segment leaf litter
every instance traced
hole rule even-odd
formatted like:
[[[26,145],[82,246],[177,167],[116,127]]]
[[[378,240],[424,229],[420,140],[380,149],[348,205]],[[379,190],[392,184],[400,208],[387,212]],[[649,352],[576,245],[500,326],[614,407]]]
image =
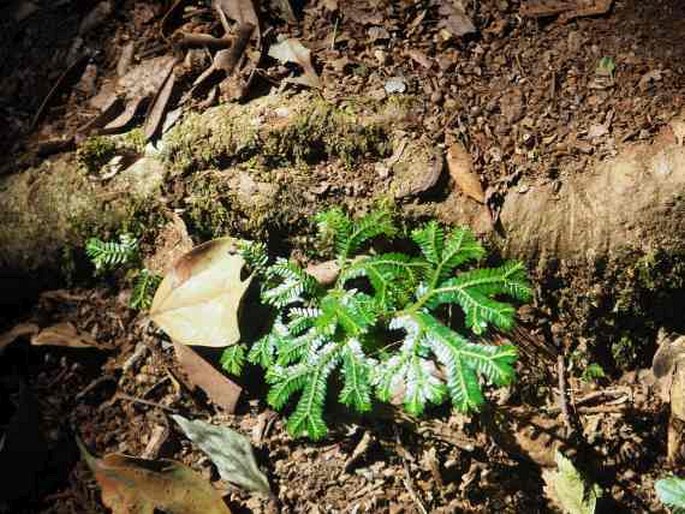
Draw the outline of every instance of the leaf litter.
[[[217,467],[219,474],[223,480],[236,485],[248,491],[262,494],[268,496],[273,496],[267,478],[257,465],[250,441],[243,435],[227,427],[214,425],[200,420],[189,420],[179,415],[173,415],[172,417],[182,429],[186,435],[206,453]]]
[[[402,7],[391,13],[381,4],[375,9],[369,9],[364,16],[365,30],[371,22],[387,31],[391,38],[396,37],[398,24],[403,30],[406,26],[398,23],[398,14],[417,21],[407,25],[406,41],[396,47],[404,54],[385,48],[380,54],[370,48],[363,37],[354,32],[346,18],[340,18],[334,42],[338,42],[331,55],[345,55],[352,63],[345,66],[346,70],[363,65],[373,70],[371,77],[363,80],[342,74],[343,66],[338,72],[342,92],[375,84],[382,88],[384,79],[400,73],[406,78],[405,89],[414,95],[416,87],[437,90],[445,99],[444,109],[450,116],[455,113],[453,126],[465,130],[482,182],[496,183],[497,177],[514,167],[525,177],[549,164],[545,157],[553,153],[562,163],[572,159],[584,159],[574,153],[573,147],[566,147],[566,132],[557,128],[568,124],[567,133],[577,131],[576,118],[582,134],[593,123],[586,123],[588,109],[593,111],[590,120],[594,123],[601,122],[602,117],[594,118],[596,109],[602,111],[617,107],[617,123],[609,133],[595,131],[597,142],[593,150],[601,155],[612,150],[606,143],[607,136],[644,138],[639,130],[631,136],[635,126],[648,132],[652,130],[651,119],[664,121],[655,111],[663,81],[664,94],[668,94],[672,75],[664,74],[658,88],[638,80],[644,70],[651,68],[638,57],[630,57],[637,61],[622,67],[615,93],[600,89],[597,97],[591,92],[586,94],[585,70],[591,81],[594,62],[586,63],[571,53],[558,50],[579,44],[581,49],[594,40],[585,23],[605,20],[585,20],[565,26],[551,20],[544,20],[539,26],[536,20],[520,20],[516,12],[519,3],[504,1],[497,4],[462,2],[484,36],[472,39],[449,35],[451,43],[441,46],[447,30],[444,26],[438,39],[431,29],[436,19],[443,25],[434,4],[426,11],[407,11]],[[274,475],[281,485],[293,485],[303,491],[294,496],[292,490],[288,491],[294,506],[304,508],[308,501],[314,503],[336,497],[340,489],[348,491],[367,487],[367,496],[361,495],[359,501],[385,501],[406,493],[401,487],[398,493],[390,477],[380,486],[388,496],[378,493],[379,500],[372,500],[372,495],[377,493],[377,477],[394,469],[390,455],[382,455],[386,469],[371,466],[362,468],[360,472],[370,477],[367,483],[358,476],[348,477],[344,487],[331,486],[324,489],[314,486],[319,478],[327,477],[325,463],[339,463],[335,448],[303,449],[289,442],[287,450],[277,441],[266,440],[270,451],[286,452],[287,458],[274,461]],[[479,497],[481,488],[492,488],[493,494],[487,498],[487,508],[499,499],[485,473],[491,471],[487,464],[464,456],[427,438],[424,443],[438,446],[439,469],[450,476],[455,468],[473,470],[473,484],[463,484],[467,502]],[[326,2],[327,8],[317,10],[317,5],[307,12],[302,26],[288,34],[302,39],[323,66],[323,77],[328,79],[326,52],[310,42],[325,29],[327,48],[335,19],[326,16],[342,16],[336,2]],[[517,84],[525,93],[525,101],[515,116],[500,116],[503,122],[494,122],[487,114],[494,108],[496,114],[498,93],[503,89],[498,80]],[[440,69],[430,71],[438,76],[439,85],[431,84],[421,70],[422,64],[399,70],[395,65],[400,55],[409,55],[406,47],[414,48],[434,60]],[[633,94],[629,87],[622,84],[623,75],[633,66],[639,71],[633,82],[640,89],[650,87],[649,94],[654,93],[654,103],[641,104],[639,113],[630,107]],[[453,499],[453,484],[448,479],[447,490],[432,489],[418,478],[418,494],[428,496],[440,494]],[[529,146],[519,144],[519,138],[525,130],[541,136],[545,146]],[[531,36],[531,30],[537,30],[539,45],[523,51],[516,41]],[[558,112],[553,108],[547,113],[542,114],[547,103],[539,100],[538,94],[549,94],[558,104]],[[183,5],[184,15],[194,23],[199,16],[192,17],[194,6]],[[445,427],[459,435],[469,423],[450,425]],[[552,76],[544,74],[561,66],[571,80],[561,75]],[[141,37],[137,46],[139,53],[147,50],[149,42]],[[597,433],[611,434],[602,424],[608,421],[602,417]],[[616,445],[626,443],[626,438],[623,432],[616,435]],[[377,66],[374,55],[383,55],[378,61],[380,79],[373,76]],[[458,89],[458,105],[454,103],[454,91],[450,92],[456,81]],[[343,493],[342,497],[348,504],[358,501]],[[564,4],[579,6],[596,2],[569,2]],[[310,481],[300,480],[300,475],[311,472]],[[570,122],[563,117],[565,112],[575,112]],[[517,81],[525,76],[541,77],[537,80]],[[412,464],[417,476],[426,470]],[[462,503],[451,511],[468,510]],[[46,118],[53,122],[56,116],[48,111]],[[623,53],[606,50],[608,54],[620,57]],[[621,418],[623,424],[630,427],[630,419]],[[536,164],[537,155],[540,151],[543,159]],[[510,117],[512,121],[511,127],[504,127]],[[597,23],[602,28],[617,26]],[[596,419],[592,418],[590,425],[597,426]],[[405,505],[406,496],[397,503]],[[184,29],[196,29],[184,23]],[[603,40],[603,45],[611,46],[611,42]],[[520,5],[537,3],[529,0]],[[146,61],[146,55],[135,57]],[[585,102],[577,102],[575,98],[583,98]],[[332,180],[332,189],[339,186]],[[243,422],[249,424],[249,414]],[[416,449],[416,455],[421,455],[421,449]],[[427,109],[437,108],[429,103]],[[350,9],[344,5],[342,12]]]
[[[78,436],[77,442],[81,455],[93,473],[101,489],[103,503],[112,509],[113,514],[153,514],[156,509],[160,509],[169,514],[227,514],[231,512],[213,486],[190,468],[179,462],[166,459],[149,460],[118,454],[109,454],[99,459],[90,454]]]

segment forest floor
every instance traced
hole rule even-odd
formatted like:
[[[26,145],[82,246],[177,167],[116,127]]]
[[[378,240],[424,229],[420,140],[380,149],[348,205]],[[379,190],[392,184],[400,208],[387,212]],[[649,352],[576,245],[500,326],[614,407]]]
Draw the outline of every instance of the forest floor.
[[[191,152],[191,160],[178,164],[158,195],[168,208],[172,237],[194,244],[222,235],[265,237],[272,249],[304,261],[311,260],[310,220],[276,215],[295,204],[356,206],[389,192],[419,218],[426,205],[465,204],[480,193],[485,217],[495,225],[504,194],[513,189],[525,196],[524,180],[557,185],[586,173],[596,163],[616,156],[628,145],[653,142],[683,108],[685,80],[685,3],[677,1],[483,0],[405,2],[322,0],[294,7],[286,0],[263,2],[256,14],[259,27],[243,39],[230,18],[226,23],[240,52],[216,59],[223,22],[207,1],[155,2],[148,1],[18,0],[2,8],[0,116],[4,132],[0,149],[8,157],[0,167],[1,177],[82,151],[87,134],[142,125],[149,139],[165,141],[167,127],[220,102],[239,101],[247,106],[277,92],[289,102],[326,102],[352,112],[347,102],[362,97],[384,104],[411,102],[409,119],[382,121],[393,130],[406,131],[441,153],[459,140],[472,156],[481,193],[445,178],[442,168],[418,170],[397,187],[387,165],[396,149],[381,148],[372,129],[362,142],[333,141],[322,152],[301,151],[295,134],[290,146],[262,149],[239,164],[249,171],[260,170],[257,182],[242,170],[229,186],[239,198],[269,196],[271,183],[292,181],[283,162],[259,161],[259,154],[278,154],[297,171],[298,198],[243,205],[237,215],[228,201],[219,214],[203,205],[216,201],[216,188],[192,189],[202,178],[229,168],[236,163]],[[117,453],[183,461],[222,489],[232,512],[559,512],[545,489],[544,471],[555,467],[555,451],[566,453],[604,491],[596,512],[667,512],[657,499],[653,482],[675,468],[667,460],[669,409],[649,368],[655,348],[619,348],[605,370],[582,356],[582,342],[574,341],[572,354],[554,337],[562,328],[541,299],[519,311],[520,325],[511,340],[543,348],[522,357],[518,382],[506,391],[489,391],[487,409],[470,416],[439,408],[419,420],[384,409],[359,418],[334,409],[330,414],[330,434],[319,443],[289,437],[281,417],[266,405],[264,377],[256,370],[234,380],[244,389],[235,409],[219,405],[188,376],[172,345],[142,311],[130,309],[131,281],[125,273],[93,277],[92,269],[52,282],[35,297],[0,313],[0,330],[19,329],[0,338],[0,425],[20,433],[14,449],[0,445],[0,461],[12,476],[4,500],[11,512],[106,512],[96,482],[72,441],[74,429],[95,454]],[[212,462],[186,439],[170,417],[174,413],[232,427],[250,439],[277,500],[259,497],[221,483]],[[85,341],[90,348],[30,345],[27,337],[42,328],[71,323],[71,340]],[[281,37],[294,38],[312,52],[286,64],[266,55]],[[153,258],[161,237],[157,226],[148,234],[138,226],[145,259]],[[559,368],[563,372],[571,415],[559,403]],[[235,18],[249,1],[223,1]],[[146,116],[125,114],[140,102],[152,104]],[[143,71],[133,79],[119,80],[136,64]],[[230,396],[231,387],[214,376],[210,381]],[[187,44],[181,34],[215,38]],[[98,181],[108,181],[107,170],[90,170]],[[119,98],[119,105],[97,121],[92,121]],[[202,355],[216,364],[220,352],[206,352]],[[197,80],[212,65],[215,77]],[[279,107],[266,122],[278,125]],[[251,210],[263,210],[260,221],[254,222]],[[173,74],[172,94],[163,92]],[[683,134],[673,129],[672,139],[682,141]]]

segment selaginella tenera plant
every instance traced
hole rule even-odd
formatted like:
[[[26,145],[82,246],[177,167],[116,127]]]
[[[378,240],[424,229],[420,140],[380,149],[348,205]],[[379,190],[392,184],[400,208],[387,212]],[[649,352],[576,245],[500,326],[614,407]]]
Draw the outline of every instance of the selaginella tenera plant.
[[[243,256],[262,280],[261,299],[277,311],[271,331],[250,347],[240,345],[227,348],[221,362],[231,373],[239,373],[245,360],[264,367],[269,386],[268,403],[279,410],[297,396],[297,402],[286,423],[292,435],[320,439],[328,432],[323,414],[331,375],[338,373],[342,382],[337,401],[358,412],[371,411],[373,397],[386,402],[400,400],[407,412],[419,416],[429,404],[437,405],[449,400],[460,411],[476,410],[485,402],[481,384],[506,385],[513,381],[516,352],[514,345],[492,345],[470,341],[469,336],[482,334],[490,327],[506,331],[514,325],[515,308],[501,297],[527,301],[532,294],[522,263],[510,262],[494,268],[474,267],[487,253],[470,231],[464,228],[445,229],[434,220],[410,233],[417,250],[411,255],[403,253],[374,253],[367,247],[377,237],[394,238],[398,232],[388,212],[376,211],[354,221],[337,207],[317,216],[320,235],[333,243],[339,273],[333,285],[325,287],[298,265],[280,257],[269,265],[263,244],[249,243],[243,247]],[[449,305],[458,305],[464,313],[462,333],[453,330],[444,315]]]

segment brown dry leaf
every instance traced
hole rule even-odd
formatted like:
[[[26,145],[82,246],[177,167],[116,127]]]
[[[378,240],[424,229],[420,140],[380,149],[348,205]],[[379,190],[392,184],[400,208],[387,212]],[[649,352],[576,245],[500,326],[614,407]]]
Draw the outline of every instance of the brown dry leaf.
[[[557,15],[561,14],[564,20],[568,20],[579,17],[600,15],[608,12],[614,0],[528,0],[520,6],[520,14],[524,16],[535,17],[544,17]]]
[[[82,456],[94,474],[102,492],[102,502],[116,514],[153,514],[157,508],[169,514],[230,514],[230,509],[226,506],[218,492],[196,472],[182,463],[166,459],[152,460],[137,458],[119,454],[109,454],[99,459],[90,454],[78,437],[77,442]]]
[[[161,283],[155,295],[150,312],[150,317],[175,341],[182,344],[221,347],[233,345],[240,340],[238,313],[242,297],[250,283],[251,277],[241,282],[241,273],[244,263],[243,258],[236,253],[235,241],[231,238],[220,238],[199,245],[179,259]]]
[[[187,228],[182,218],[177,214],[172,211],[168,214],[169,220],[161,229],[158,234],[154,242],[155,253],[151,256],[147,257],[144,262],[146,268],[159,275],[163,275],[169,272],[175,262],[185,254],[192,250],[193,246],[193,242],[188,233]]]
[[[447,153],[447,164],[450,175],[460,190],[468,196],[480,203],[485,203],[485,194],[479,178],[473,168],[473,160],[470,154],[461,143],[455,142],[449,146]]]
[[[320,80],[311,62],[311,54],[310,50],[303,46],[301,42],[294,38],[289,38],[273,45],[269,48],[268,55],[282,63],[292,63],[297,64],[303,68],[304,72],[303,76],[289,79],[289,81],[315,88],[319,88],[321,84]]]
[[[190,348],[184,345],[174,343],[175,351],[180,364],[184,370],[190,382],[195,386],[203,390],[211,401],[222,408],[228,413],[233,413],[235,409],[242,390],[238,385],[233,382]]]
[[[147,140],[152,139],[156,134],[160,132],[168,106],[171,97],[175,86],[175,76],[173,69],[175,63],[171,63],[164,82],[156,93],[146,117],[144,127],[144,133]]]
[[[76,348],[99,347],[97,341],[89,334],[78,331],[74,325],[69,322],[61,322],[43,329],[38,333],[32,336],[31,340],[31,344],[35,346],[58,346]]]
[[[471,33],[475,33],[476,29],[471,19],[466,13],[461,0],[442,0],[440,4],[438,11],[442,18],[439,23],[439,27],[443,28],[449,32],[452,36],[460,37]]]
[[[215,0],[215,4],[225,16],[236,21],[239,25],[250,24],[254,26],[254,30],[257,37],[258,45],[261,38],[261,34],[259,26],[259,19],[252,0]]]
[[[9,330],[1,334],[0,335],[0,355],[5,347],[6,347],[20,337],[36,334],[40,330],[39,326],[33,323],[21,323],[16,325]]]
[[[331,260],[309,265],[306,270],[307,274],[311,275],[316,279],[318,283],[324,286],[329,286],[334,284],[338,277],[340,272],[340,268],[338,262],[334,260]]]

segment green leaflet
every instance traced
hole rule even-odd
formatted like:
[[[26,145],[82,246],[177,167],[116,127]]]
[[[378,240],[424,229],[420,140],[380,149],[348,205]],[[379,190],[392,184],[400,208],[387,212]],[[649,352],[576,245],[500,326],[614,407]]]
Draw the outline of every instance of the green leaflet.
[[[438,405],[449,400],[458,410],[476,410],[484,403],[483,384],[502,386],[514,381],[515,346],[510,345],[494,346],[472,342],[440,321],[434,311],[444,304],[458,305],[465,312],[466,328],[480,334],[490,326],[505,329],[513,327],[515,308],[504,299],[527,300],[531,294],[523,266],[518,263],[507,263],[497,268],[459,269],[482,259],[486,251],[467,228],[445,229],[436,222],[430,222],[412,232],[411,237],[417,247],[414,253],[375,253],[368,247],[378,235],[388,237],[397,233],[388,212],[374,211],[357,220],[350,219],[341,209],[332,209],[317,216],[321,237],[333,243],[340,272],[335,284],[326,290],[296,264],[281,258],[269,265],[254,247],[245,247],[255,253],[256,273],[262,280],[262,300],[278,311],[270,333],[253,343],[244,360],[264,367],[270,389],[266,401],[276,409],[291,409],[286,426],[293,435],[321,439],[328,432],[324,412],[330,379],[336,376],[338,402],[357,412],[369,412],[373,406],[373,399],[402,404],[409,414],[421,415],[429,405]],[[236,349],[225,355],[225,366],[237,370],[244,355]],[[369,254],[354,255],[363,250]]]
[[[372,405],[371,400],[372,392],[370,379],[372,371],[368,360],[364,354],[360,342],[356,339],[349,339],[343,349],[342,358],[343,368],[342,366],[343,387],[340,393],[339,402],[359,412],[366,412],[371,410]]]
[[[101,271],[107,269],[111,269],[129,263],[137,257],[138,247],[138,241],[132,234],[124,233],[119,236],[119,242],[105,242],[98,238],[91,238],[87,241],[85,250],[87,255],[95,267],[96,271]]]
[[[657,480],[655,487],[660,501],[670,508],[674,514],[685,514],[685,479],[674,476]]]

